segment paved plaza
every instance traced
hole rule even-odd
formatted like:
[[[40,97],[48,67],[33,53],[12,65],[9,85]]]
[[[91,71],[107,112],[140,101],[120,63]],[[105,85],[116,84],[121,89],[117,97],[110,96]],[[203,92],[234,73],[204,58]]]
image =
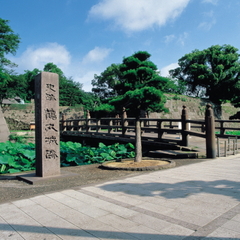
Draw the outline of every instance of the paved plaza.
[[[215,240],[240,239],[240,156],[236,155],[225,158],[220,158],[160,171],[148,172],[144,174],[94,185],[65,190],[32,197],[27,199],[10,202],[0,205],[0,240],[10,239],[17,240],[25,239],[29,240],[80,239],[145,239],[178,240],[183,239],[190,240],[211,239]]]

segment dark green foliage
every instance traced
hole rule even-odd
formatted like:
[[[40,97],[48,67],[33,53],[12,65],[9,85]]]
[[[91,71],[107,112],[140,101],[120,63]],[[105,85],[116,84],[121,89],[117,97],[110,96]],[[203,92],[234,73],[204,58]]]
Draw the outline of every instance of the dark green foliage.
[[[96,107],[97,105],[98,107],[100,103],[100,99],[95,96],[94,94],[95,93],[82,91],[82,95],[81,102],[83,103],[81,103],[85,110],[89,110],[91,111],[97,108]]]
[[[152,62],[149,59],[151,55],[147,52],[143,51],[139,51],[131,56],[123,59],[123,63],[119,65],[119,67],[121,74],[116,82],[114,86],[115,91],[118,95],[109,102],[121,111],[123,106],[132,113],[134,113],[137,118],[139,117],[141,111],[154,111],[158,112],[167,110],[164,108],[165,98],[162,92],[165,92],[172,87],[172,83],[169,79],[159,76],[157,72],[157,66]]]
[[[10,77],[11,77],[11,81],[9,81],[7,88],[7,90],[8,94],[4,97],[7,98],[16,97],[20,97],[22,100],[27,101],[28,99],[28,84],[24,76],[25,75],[15,75],[11,74]]]
[[[92,83],[93,86],[92,91],[100,100],[104,102],[105,99],[111,98],[116,96],[115,85],[119,79],[120,75],[121,77],[121,72],[119,68],[119,64],[112,64],[111,66],[107,67],[107,69],[99,75],[99,76],[95,74]]]
[[[57,73],[59,76],[59,102],[60,106],[67,106],[84,105],[86,109],[90,109],[94,107],[94,105],[97,100],[95,96],[91,93],[84,92],[82,89],[82,84],[74,81],[70,78],[67,78],[62,71],[62,70],[52,63],[47,63],[44,67],[43,71]],[[12,88],[10,84],[7,88],[11,87],[12,96],[18,96],[25,100],[25,101],[29,102],[30,100],[35,98],[35,76],[42,72],[38,68],[31,71],[27,70],[24,74],[18,75],[13,75],[9,76],[12,82]]]
[[[70,78],[68,78],[63,74],[62,70],[52,63],[49,63],[45,65],[43,71],[48,72],[57,73],[59,76],[59,105],[62,106],[74,106],[74,105],[82,103],[81,99],[82,93],[83,92],[81,88],[82,88],[82,84],[75,82]]]
[[[205,95],[211,101],[216,104],[220,104],[229,100],[233,101],[238,102],[238,98],[240,89],[239,81],[240,73],[240,69],[238,49],[230,45],[224,45],[222,46],[216,45],[201,51],[197,50],[185,55],[178,61],[179,67],[175,69],[170,71],[171,77],[178,79],[181,83],[186,85],[187,89],[187,94],[193,96],[193,95],[201,97]]]
[[[112,118],[115,114],[115,109],[113,105],[107,104],[102,104],[94,108],[91,112],[91,117],[100,118],[101,118],[112,116]]]
[[[149,59],[151,55],[147,52],[143,51],[139,51],[131,56],[123,59],[123,63],[119,65],[119,69],[121,73],[114,86],[114,89],[117,95],[115,98],[110,99],[109,103],[115,106],[115,109],[122,113],[123,107],[129,112],[135,116],[136,120],[136,132],[135,137],[136,141],[135,146],[135,162],[140,162],[142,159],[141,130],[140,121],[141,112],[148,112],[150,111],[155,112],[168,111],[164,106],[166,100],[163,92],[165,92],[172,88],[172,84],[173,82],[166,78],[159,76],[157,72],[157,66],[152,62]]]
[[[27,96],[27,90],[26,92],[27,86],[27,84],[23,75],[15,75],[11,74],[11,71],[3,69],[2,72],[0,68],[0,103],[2,103],[3,99],[18,97],[19,97],[24,100],[26,100]]]
[[[9,86],[12,82],[12,80],[8,72],[4,69],[0,67],[0,103],[1,105],[4,98],[12,97],[12,94],[10,90],[9,92]]]
[[[26,84],[26,91],[25,89],[26,97],[23,99],[28,102],[35,98],[35,79],[36,75],[37,75],[41,72],[40,70],[35,68],[35,69],[31,70],[33,71],[26,70],[24,74],[19,76],[20,77],[22,76],[25,80]],[[20,80],[20,78],[18,79]]]
[[[143,51],[139,51],[131,56],[124,58],[122,64],[113,64],[109,67],[99,76],[96,75],[92,82],[93,86],[93,92],[102,100],[102,105],[96,107],[93,111],[97,115],[102,116],[102,113],[109,114],[111,110],[113,115],[122,112],[123,107],[133,115],[139,117],[141,111],[168,111],[164,106],[165,101],[164,92],[172,92],[175,88],[173,81],[158,74],[157,67],[154,63],[149,60],[151,55],[147,52]],[[114,106],[115,110],[109,106],[109,104]]]
[[[35,157],[34,144],[29,143],[28,145],[17,142],[13,143],[9,141],[8,141],[4,143],[0,143],[0,173],[12,173],[24,171],[27,171],[35,169]]]
[[[11,134],[10,133],[9,138],[10,141],[14,141],[20,143],[26,143],[27,140],[26,139],[24,136],[22,136],[15,134]]]
[[[15,54],[16,51],[20,42],[20,39],[18,35],[13,33],[13,31],[8,24],[10,22],[1,18],[0,19],[0,104],[2,104],[2,100],[5,98],[10,98],[14,96],[15,92],[12,91],[15,84],[15,81],[11,78],[10,74],[13,72],[10,69],[16,65],[6,58],[5,55],[10,54]]]
[[[135,156],[134,151],[134,146],[130,143],[125,145],[117,143],[109,146],[107,146],[102,143],[100,143],[98,148],[83,146],[79,143],[69,142],[60,142],[61,165],[62,167],[71,166],[83,165],[97,163],[102,163],[106,161],[113,160],[128,158],[132,158]],[[0,174],[8,173],[12,173],[24,171],[35,170],[35,145],[31,143],[25,144],[18,142],[13,142],[8,141],[4,143],[0,143]],[[21,139],[13,137],[14,141],[21,141]]]
[[[175,91],[176,86],[173,81],[168,78],[162,77],[158,74],[157,67],[153,62],[149,61],[151,55],[147,52],[143,51],[139,51],[131,56],[123,59],[122,64],[113,64],[98,76],[96,74],[92,82],[93,88],[92,90],[97,97],[99,97],[103,104],[107,103],[113,104],[117,108],[118,112],[121,112],[123,107],[130,109],[124,102],[123,96],[126,92],[148,87],[154,88],[162,92],[171,92]],[[154,99],[158,101],[164,102],[164,97],[162,94],[161,99]],[[137,96],[135,92],[134,96],[135,100],[139,98]],[[140,97],[143,101],[142,93],[147,90],[143,90]],[[126,101],[129,102],[130,98],[129,94]],[[106,106],[100,106],[99,109],[101,110]],[[152,107],[147,107],[148,110],[152,109]],[[148,102],[152,99],[148,99]],[[135,106],[133,110],[136,110]],[[112,114],[115,114],[114,110]],[[151,93],[151,98],[153,95]],[[94,111],[96,112],[98,108]],[[159,96],[159,92],[157,95]],[[116,102],[119,100],[117,104]]]
[[[9,21],[4,19],[0,18],[0,69],[4,67],[2,66],[9,66],[13,65],[9,60],[5,58],[5,55],[10,54],[15,54],[17,49],[20,42],[20,39],[18,35],[13,32],[13,31],[8,24],[9,24]]]
[[[97,163],[102,163],[106,161],[113,160],[115,160],[125,158],[129,158],[134,157],[134,146],[130,143],[129,143],[125,145],[116,143],[117,144],[107,146],[102,143],[99,143],[99,147],[98,148],[83,146],[79,143],[67,142],[61,142],[61,165],[64,166],[70,166],[83,165]]]
[[[78,82],[73,81],[72,78],[68,78],[63,74],[62,70],[58,68],[55,64],[51,63],[49,63],[44,66],[44,71],[49,72],[57,73],[59,76],[59,102],[60,106],[73,106],[81,104],[86,104],[85,108],[89,109],[93,108],[94,102],[94,97],[92,94],[84,92],[82,89],[82,84]]]
[[[111,100],[111,104],[115,105],[116,107],[120,105],[121,106],[126,106],[128,110],[130,110],[131,115],[135,116],[140,117],[140,114],[141,110],[153,112],[153,111],[158,112],[165,111],[165,112],[169,111],[164,107],[165,102],[165,98],[162,92],[153,87],[142,87],[144,88],[137,89],[133,91],[127,91],[125,94],[115,98],[115,99]]]

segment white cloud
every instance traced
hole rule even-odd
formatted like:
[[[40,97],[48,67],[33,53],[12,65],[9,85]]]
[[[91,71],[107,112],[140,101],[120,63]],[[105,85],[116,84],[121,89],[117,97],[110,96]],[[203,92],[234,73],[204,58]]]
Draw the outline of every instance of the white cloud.
[[[82,83],[84,91],[91,91],[91,81],[94,77],[94,74],[100,74],[99,69],[92,63],[101,62],[108,56],[112,49],[96,47],[90,51],[88,53],[83,59],[78,59],[72,60],[71,56],[67,49],[64,46],[57,43],[47,43],[39,47],[33,46],[29,47],[22,53],[20,57],[9,57],[10,60],[18,65],[16,70],[18,73],[22,73],[26,70],[32,70],[36,68],[43,70],[45,64],[51,62],[58,66],[63,72],[67,77],[72,77],[74,81]]]
[[[185,42],[188,37],[188,33],[186,32],[184,32],[184,33],[180,35],[177,41],[181,46],[184,46],[185,44]]]
[[[169,70],[175,69],[175,68],[179,67],[178,63],[172,63],[164,67],[160,70],[160,75],[166,77],[170,76],[169,75]]]
[[[166,45],[167,44],[171,42],[176,38],[175,35],[171,34],[172,35],[168,35],[164,37],[165,41]]]
[[[95,18],[107,20],[113,20],[115,24],[115,27],[119,27],[126,31],[140,31],[155,26],[161,26],[165,25],[168,20],[173,20],[181,14],[184,9],[188,4],[191,0],[173,0],[169,1],[163,0],[101,0],[100,2],[92,7],[89,13],[89,18]]]
[[[73,81],[79,82],[83,84],[83,88],[82,89],[87,92],[90,92],[92,90],[92,86],[91,83],[94,78],[94,76],[95,74],[100,75],[101,71],[92,71],[90,70],[85,72],[79,76],[75,76],[73,79],[75,80]]]
[[[207,22],[203,22],[199,24],[198,28],[200,28],[204,30],[209,31],[212,27],[212,26],[216,24],[216,20],[214,19],[211,21]]]
[[[19,66],[15,69],[20,75],[26,70],[32,70],[37,67],[39,70],[43,70],[45,64],[51,62],[58,66],[63,72],[66,77],[71,77],[74,81],[82,83],[84,91],[91,91],[92,87],[91,82],[94,78],[94,74],[100,74],[105,63],[102,62],[109,54],[112,50],[112,49],[96,47],[88,52],[84,58],[80,59],[72,59],[71,55],[68,51],[64,46],[57,43],[47,43],[39,47],[33,46],[29,47],[18,57],[13,57],[11,56],[8,58]],[[97,65],[95,64],[100,62],[101,64]]]
[[[57,43],[48,43],[43,46],[39,47],[28,47],[26,51],[23,52],[21,56],[17,58],[13,57],[12,61],[18,64],[18,68],[23,71],[24,70],[31,70],[35,68],[42,70],[45,64],[51,62],[55,64],[64,71],[70,63],[71,59],[70,53],[67,50],[64,45],[60,45]]]
[[[90,50],[87,54],[83,59],[83,63],[85,64],[87,63],[100,62],[104,60],[109,54],[112,50],[112,49],[96,47],[94,49]]]
[[[208,19],[209,20],[204,21],[199,24],[198,28],[200,28],[204,30],[209,31],[212,27],[212,26],[216,24],[216,20],[214,16],[214,12],[212,11],[208,11],[210,12],[205,12],[203,13],[204,17]]]

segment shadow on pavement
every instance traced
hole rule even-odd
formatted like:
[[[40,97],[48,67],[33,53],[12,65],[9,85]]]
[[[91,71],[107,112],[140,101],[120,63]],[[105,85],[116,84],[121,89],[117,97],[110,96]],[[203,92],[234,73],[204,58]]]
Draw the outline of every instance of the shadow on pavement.
[[[196,236],[186,236],[166,234],[156,234],[142,233],[134,232],[128,231],[130,232],[110,231],[104,231],[89,229],[68,228],[62,228],[42,226],[11,224],[12,225],[2,223],[0,226],[0,231],[3,233],[0,233],[0,237],[5,233],[8,238],[7,234],[13,236],[12,232],[17,231],[20,235],[24,236],[25,233],[30,233],[52,235],[53,238],[54,235],[73,236],[84,237],[84,239],[92,238],[97,237],[95,238],[112,239],[146,239],[151,240],[149,239],[158,240],[156,239],[163,240],[175,240],[179,239],[186,240],[198,240],[202,239],[209,240],[235,240],[239,238],[210,237]]]
[[[217,180],[215,181],[186,181],[175,183],[161,183],[157,182],[149,183],[125,183],[107,184],[100,187],[103,189],[108,191],[117,192],[123,192],[130,195],[149,196],[160,196],[164,197],[168,199],[185,198],[187,196],[195,194],[203,193],[203,192],[212,194],[223,195],[228,196],[240,200],[240,195],[239,182],[237,182],[226,180]]]

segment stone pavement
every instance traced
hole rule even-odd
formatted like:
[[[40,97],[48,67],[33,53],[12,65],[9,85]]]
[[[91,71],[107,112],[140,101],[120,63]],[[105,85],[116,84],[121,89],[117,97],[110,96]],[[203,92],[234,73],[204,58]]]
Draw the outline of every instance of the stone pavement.
[[[82,187],[41,195],[27,199],[10,202],[0,205],[0,240],[10,239],[17,240],[27,239],[29,240],[36,239],[46,240],[61,239],[142,239],[177,240],[181,239],[188,240],[212,239],[213,240],[240,239],[240,155],[216,159],[170,169],[152,172],[119,180],[109,181],[101,184]]]

